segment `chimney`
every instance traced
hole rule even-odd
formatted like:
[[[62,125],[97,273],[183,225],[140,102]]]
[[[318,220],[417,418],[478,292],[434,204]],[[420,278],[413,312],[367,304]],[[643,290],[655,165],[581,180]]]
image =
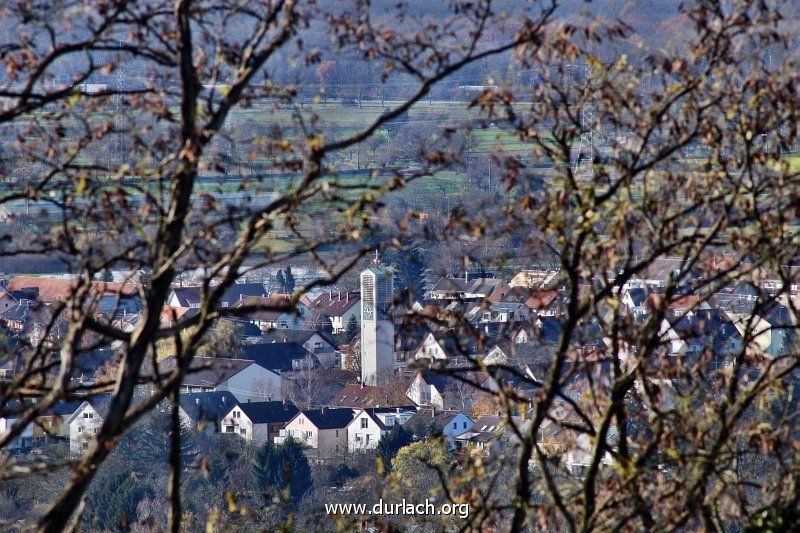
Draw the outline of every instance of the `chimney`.
[[[249,397],[247,400],[247,403],[250,403],[251,401],[251,400]],[[224,402],[224,397],[223,399],[223,404]]]
[[[347,291],[346,294],[346,303],[349,303],[349,291]]]
[[[200,403],[200,399],[198,396],[196,399],[196,404],[199,405]]]
[[[341,292],[339,289],[338,294],[338,301],[341,301]]]
[[[326,410],[326,406],[321,406],[321,414],[324,414]]]
[[[225,404],[226,404],[226,398],[224,395],[220,398],[222,398],[222,403]]]
[[[465,269],[465,282],[468,282],[469,281],[468,276],[468,269]]]

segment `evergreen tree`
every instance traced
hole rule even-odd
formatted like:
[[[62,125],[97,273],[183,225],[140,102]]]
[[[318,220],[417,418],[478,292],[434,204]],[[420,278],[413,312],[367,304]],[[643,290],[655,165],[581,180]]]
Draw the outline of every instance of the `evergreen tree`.
[[[279,270],[277,275],[276,278],[277,285],[280,292],[287,292],[286,289],[286,280],[284,276],[284,272],[283,270]]]
[[[289,293],[293,293],[296,287],[296,281],[291,270],[291,266],[287,266],[284,273],[285,287],[285,291],[283,292]]]
[[[352,315],[348,322],[346,330],[346,342],[349,343],[355,338],[358,333],[358,323],[355,315]]]
[[[309,465],[301,444],[297,441],[290,438],[280,445],[276,446],[269,442],[265,443],[258,451],[255,459],[254,472],[259,489],[264,491],[266,497],[268,489],[283,490],[288,490],[291,505],[297,505],[312,487],[313,482]]]
[[[131,471],[127,471],[118,465],[109,464],[99,475],[90,492],[87,501],[87,513],[84,519],[90,530],[101,531],[129,531],[136,522],[137,518],[137,508],[142,499],[155,497],[156,492],[148,479]]]
[[[400,449],[412,443],[413,441],[413,432],[400,425],[394,425],[391,430],[383,435],[380,440],[376,450],[377,456],[382,460],[384,471],[388,472],[391,468],[392,461]]]

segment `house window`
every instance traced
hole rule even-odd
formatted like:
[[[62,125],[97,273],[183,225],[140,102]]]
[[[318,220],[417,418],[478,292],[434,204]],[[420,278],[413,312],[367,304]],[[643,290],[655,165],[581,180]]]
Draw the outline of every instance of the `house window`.
[[[246,430],[245,428],[241,428],[240,430],[240,434],[242,435],[246,435]]]
[[[301,426],[304,422],[304,418],[303,420],[302,416],[299,420],[299,424],[301,424]]]
[[[84,427],[80,426],[78,428],[78,433],[82,433],[83,432],[83,428]]]
[[[453,429],[457,429],[457,422],[453,422]]]
[[[226,433],[234,433],[234,427],[233,425],[230,425],[226,426]]]
[[[229,306],[229,302],[225,301],[221,303],[221,304],[223,308],[227,308]]]
[[[360,434],[356,434],[356,442],[361,442],[362,440],[362,438]]]
[[[311,431],[307,431],[306,434],[306,436],[309,440],[312,436],[312,432]]]
[[[93,434],[97,434],[97,428],[93,428],[92,431]]]
[[[366,444],[368,445],[370,441],[370,434],[366,434]]]
[[[467,427],[467,422],[463,422],[463,429],[466,429]]]
[[[335,433],[337,438],[338,436],[339,438],[339,430],[337,429]]]
[[[361,429],[366,429],[368,426],[368,422],[367,418],[362,418],[361,421]]]

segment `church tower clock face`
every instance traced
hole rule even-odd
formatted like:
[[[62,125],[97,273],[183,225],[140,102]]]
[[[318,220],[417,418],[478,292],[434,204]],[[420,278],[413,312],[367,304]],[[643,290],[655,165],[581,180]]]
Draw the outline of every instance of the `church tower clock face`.
[[[369,303],[364,303],[363,306],[363,319],[366,320],[374,320],[374,313],[373,304]]]

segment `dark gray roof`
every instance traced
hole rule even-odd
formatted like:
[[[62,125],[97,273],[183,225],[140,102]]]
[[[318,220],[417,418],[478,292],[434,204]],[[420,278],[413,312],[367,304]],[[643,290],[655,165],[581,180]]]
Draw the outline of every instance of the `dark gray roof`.
[[[540,317],[541,325],[539,328],[539,334],[541,339],[547,342],[557,343],[561,334],[562,326],[561,322],[556,317]]]
[[[301,360],[312,355],[301,345],[295,342],[283,343],[273,342],[275,343],[262,343],[246,345],[243,346],[243,358],[254,362],[260,366],[278,373],[289,371],[293,370],[293,360]]]
[[[294,404],[288,402],[276,401],[267,401],[263,402],[248,402],[240,404],[239,408],[254,424],[275,423],[286,423],[298,414],[299,410]]]
[[[180,406],[190,419],[194,422],[216,422],[221,419],[238,403],[235,396],[228,391],[210,391],[208,392],[181,394],[179,400]]]
[[[412,417],[407,420],[404,426],[413,430],[419,427],[429,427],[441,432],[461,411],[453,410],[444,410],[436,411],[435,409],[427,407],[421,407]]]
[[[73,374],[79,373],[90,374],[95,372],[108,362],[119,356],[119,354],[113,349],[108,348],[106,349],[101,349],[80,353],[76,358],[76,364]]]
[[[226,319],[236,325],[238,332],[238,336],[241,338],[245,338],[249,337],[253,338],[262,336],[262,332],[260,328],[253,323],[247,320],[237,319]]]
[[[261,297],[266,296],[266,291],[262,283],[235,283],[228,288],[219,299],[221,305],[227,302],[229,306],[242,299],[250,296]],[[195,287],[184,287],[172,288],[175,294],[181,307],[190,307],[194,304],[199,303],[202,287],[197,286]]]
[[[237,374],[255,362],[250,360],[238,359],[195,357],[184,379],[183,384],[187,386],[204,387],[215,387]],[[165,359],[159,363],[159,373],[165,373],[176,369],[176,360],[174,356]]]
[[[141,300],[138,295],[117,297],[119,295],[104,295],[100,297],[98,304],[98,311],[105,316],[116,318],[129,314],[138,314],[143,308]]]
[[[795,325],[795,323],[788,308],[782,305],[773,302],[773,305],[769,305],[768,309],[760,312],[759,316],[773,327],[791,327]]]
[[[716,309],[696,309],[691,312],[677,316],[672,315],[667,317],[673,329],[680,338],[689,343],[700,343],[717,350],[723,347],[724,343],[732,339],[740,339],[741,335],[722,310]]]
[[[646,290],[643,288],[633,288],[628,290],[628,294],[629,294],[634,306],[638,308],[638,307],[642,307],[648,295]]]
[[[178,287],[173,289],[174,294],[177,298],[178,302],[181,307],[191,307],[192,304],[199,303],[199,292],[197,288],[193,287]]]
[[[303,411],[303,414],[319,429],[341,429],[346,427],[354,418],[356,410],[349,408],[323,408]]]
[[[106,393],[91,396],[86,398],[85,402],[92,406],[98,413],[101,417],[105,417],[111,402],[111,394]],[[65,422],[67,424],[71,423],[74,419],[79,411],[76,409]],[[84,402],[81,402],[81,407]]]
[[[69,416],[73,414],[82,404],[84,400],[73,400],[71,401],[61,401],[57,403],[48,411],[47,415]]]
[[[308,341],[313,335],[319,335],[325,341],[335,348],[338,345],[324,333],[319,331],[309,330],[281,329],[277,330],[272,330],[262,335],[261,342],[264,343],[273,343],[271,342],[285,343],[289,342],[296,343],[301,345]]]
[[[0,311],[0,319],[1,319],[24,324],[29,316],[29,306],[23,303],[18,303],[8,308]]]
[[[396,407],[383,407],[367,408],[363,410],[378,426],[382,430],[388,428],[383,422],[378,415],[389,414],[395,414],[411,412],[416,412],[416,406],[398,406]]]

